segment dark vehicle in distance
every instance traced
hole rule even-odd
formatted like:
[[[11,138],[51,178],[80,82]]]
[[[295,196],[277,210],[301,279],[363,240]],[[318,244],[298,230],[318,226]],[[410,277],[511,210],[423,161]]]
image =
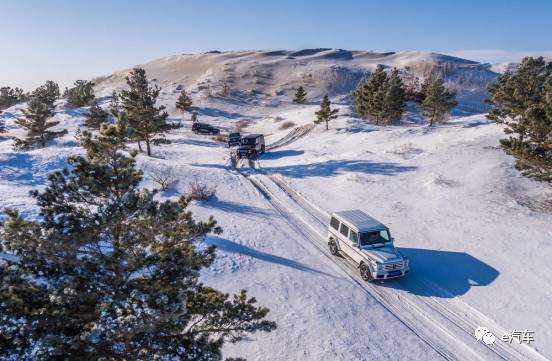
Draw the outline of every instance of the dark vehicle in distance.
[[[207,134],[216,135],[220,134],[220,129],[217,128],[211,125],[204,123],[194,123],[192,126],[192,131],[196,134]]]
[[[247,158],[251,159],[256,157],[265,153],[265,144],[264,135],[260,134],[250,134],[242,137],[241,140],[240,145],[237,151],[238,158]]]
[[[228,147],[239,146],[241,142],[241,134],[238,132],[231,132],[233,133],[229,133],[227,140],[227,145]]]

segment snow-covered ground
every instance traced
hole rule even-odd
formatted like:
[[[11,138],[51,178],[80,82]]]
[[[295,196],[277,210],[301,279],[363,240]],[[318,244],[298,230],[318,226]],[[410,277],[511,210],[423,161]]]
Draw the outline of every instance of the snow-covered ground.
[[[138,165],[145,170],[144,187],[154,187],[151,172],[172,172],[178,182],[160,197],[174,197],[186,191],[194,178],[217,188],[216,199],[191,205],[196,217],[203,218],[213,214],[225,232],[206,241],[219,247],[219,256],[214,266],[201,275],[207,284],[232,293],[244,288],[270,309],[269,317],[278,323],[278,329],[270,334],[257,334],[242,342],[225,346],[226,356],[244,356],[251,360],[358,360],[505,359],[552,359],[552,292],[552,244],[552,188],[520,176],[513,168],[513,160],[498,148],[498,139],[504,136],[501,128],[478,115],[453,118],[449,123],[432,129],[414,122],[392,127],[375,127],[349,115],[348,106],[340,105],[340,116],[325,132],[323,124],[284,146],[272,149],[257,161],[231,168],[228,149],[211,137],[194,135],[190,130],[189,115],[174,112],[178,81],[161,83],[164,88],[161,103],[167,104],[171,119],[181,119],[184,127],[169,134],[174,143],[153,148],[154,157],[139,155]],[[328,255],[325,246],[324,225],[328,212],[358,207],[389,226],[400,250],[411,259],[412,273],[405,279],[368,285],[360,281],[354,268]],[[74,137],[82,121],[82,110],[64,110],[60,101],[56,117],[69,133],[46,148],[15,153],[8,138],[0,139],[0,207],[17,207],[32,217],[37,211],[27,191],[44,186],[48,172],[63,166],[65,156],[81,151]],[[286,136],[293,128],[281,129],[284,122],[293,122],[295,127],[311,124],[317,104],[295,105],[284,97],[267,97],[261,101],[239,98],[205,98],[200,90],[192,95],[200,119],[231,130],[243,119],[251,122],[243,131],[264,133],[269,145]],[[535,339],[530,348],[498,341],[488,348],[469,334],[478,326],[486,326],[498,336],[511,329],[535,331]],[[23,106],[14,106],[1,115],[8,124],[8,136],[22,135],[13,122]],[[113,77],[100,88],[106,94],[118,86]],[[154,77],[177,77],[175,73],[159,71]]]

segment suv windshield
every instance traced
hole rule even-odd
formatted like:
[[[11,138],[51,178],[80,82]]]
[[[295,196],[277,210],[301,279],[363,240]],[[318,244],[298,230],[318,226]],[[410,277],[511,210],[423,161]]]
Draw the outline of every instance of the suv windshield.
[[[256,138],[242,138],[241,140],[241,144],[244,145],[255,145]]]
[[[381,231],[363,232],[359,234],[360,244],[361,247],[364,246],[387,242],[391,241],[387,230],[379,230]]]

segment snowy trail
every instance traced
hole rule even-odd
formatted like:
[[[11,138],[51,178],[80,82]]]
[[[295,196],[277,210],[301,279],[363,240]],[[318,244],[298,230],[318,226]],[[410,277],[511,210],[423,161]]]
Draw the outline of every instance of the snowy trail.
[[[543,356],[530,347],[505,343],[498,339],[491,347],[476,340],[473,335],[475,328],[483,325],[496,335],[502,335],[505,330],[493,321],[456,298],[446,299],[434,297],[423,297],[374,284],[368,284],[361,279],[355,266],[344,258],[331,256],[326,246],[326,229],[330,214],[289,186],[281,177],[264,173],[256,161],[256,167],[247,169],[238,169],[239,173],[248,179],[251,183],[298,233],[317,247],[325,257],[339,266],[354,284],[373,297],[423,340],[445,358],[451,360],[547,360]],[[408,290],[418,289],[417,295],[435,286],[422,279],[410,276],[406,280]]]
[[[266,150],[272,150],[292,143],[302,137],[306,135],[314,128],[314,124],[307,124],[307,125],[296,127],[283,137],[276,141],[266,146]]]

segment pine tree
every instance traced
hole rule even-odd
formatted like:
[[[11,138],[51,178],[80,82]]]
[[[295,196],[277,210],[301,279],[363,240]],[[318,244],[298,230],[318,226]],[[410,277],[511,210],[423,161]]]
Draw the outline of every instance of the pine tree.
[[[370,77],[359,84],[359,85],[353,93],[353,100],[355,111],[363,118],[372,118],[377,125],[385,118],[385,105],[386,89],[388,78],[382,65],[378,65]]]
[[[304,104],[306,101],[307,93],[305,90],[303,86],[299,86],[296,91],[293,101],[294,102],[300,104]]]
[[[191,97],[187,94],[185,90],[182,90],[182,91],[176,102],[176,109],[180,110],[181,111],[186,112],[191,110],[192,102],[192,101]]]
[[[164,111],[166,106],[157,106],[155,105],[161,89],[156,86],[150,86],[147,80],[144,68],[134,68],[126,79],[130,89],[122,91],[120,97],[123,109],[125,110],[130,126],[133,129],[140,151],[141,147],[140,141],[146,142],[147,155],[151,156],[151,145],[166,144],[171,142],[165,138],[165,133],[170,130],[180,127],[180,124],[167,123],[168,114]]]
[[[319,111],[315,112],[317,119],[315,120],[315,124],[318,124],[322,122],[326,122],[326,130],[330,129],[329,128],[328,123],[332,120],[337,118],[337,114],[340,109],[331,109],[331,103],[327,95],[325,95],[321,103]]]
[[[444,122],[447,118],[449,112],[458,104],[455,98],[456,94],[452,91],[447,90],[442,79],[438,77],[426,78],[422,87],[425,93],[425,97],[422,103],[417,106],[428,121],[429,126],[433,126],[437,122]]]
[[[101,126],[107,122],[109,114],[100,107],[96,100],[93,106],[90,107],[89,111],[85,120],[85,124],[88,128],[97,130],[101,128]]]
[[[21,102],[24,100],[24,94],[22,89],[18,88],[13,88],[9,87],[0,87],[0,112],[3,110]]]
[[[401,119],[406,109],[405,91],[398,70],[394,68],[385,86],[384,109],[384,114],[383,119],[387,124]]]
[[[120,106],[119,100],[119,96],[116,91],[113,91],[110,100],[109,107],[109,111],[111,115],[112,115],[114,119],[117,119],[120,112],[121,111]]]
[[[524,59],[515,71],[508,71],[498,77],[495,83],[489,86],[489,91],[491,98],[486,102],[491,106],[487,117],[505,126],[504,130],[508,137],[500,141],[503,150],[516,158],[516,167],[524,175],[541,181],[552,182],[552,62],[545,62],[542,57],[536,58],[529,57]]]
[[[34,95],[28,103],[27,109],[23,110],[24,117],[17,119],[16,123],[28,131],[25,139],[16,138],[14,142],[14,147],[18,149],[23,148],[27,148],[37,144],[42,147],[46,147],[48,141],[67,134],[67,130],[56,131],[48,130],[51,128],[59,124],[59,121],[48,121],[54,114],[54,106],[45,103],[42,91],[40,91]]]
[[[362,118],[367,119],[368,115],[367,105],[365,99],[367,99],[369,95],[368,94],[368,84],[369,80],[368,78],[361,81],[356,88],[352,93],[352,103],[354,111]]]
[[[45,84],[34,90],[30,97],[37,99],[41,102],[49,106],[49,107],[53,107],[56,100],[60,97],[60,93],[58,84],[53,81],[47,80]]]
[[[367,85],[367,98],[365,98],[368,115],[375,119],[375,124],[378,126],[385,116],[385,103],[386,87],[388,79],[387,75],[382,65],[378,65],[375,72],[371,76]]]
[[[94,83],[89,81],[83,80],[78,80],[74,82],[74,87],[66,90],[64,96],[67,100],[67,105],[71,107],[81,107],[91,105],[95,102],[94,88]]]
[[[116,126],[104,127],[95,139],[87,130],[80,137],[86,156],[75,155],[68,158],[69,168],[51,173],[45,190],[31,192],[40,209],[40,217],[31,220],[25,218],[13,209],[6,209],[0,223],[0,251],[15,256],[0,261],[0,359],[23,360],[222,360],[221,349],[225,341],[237,342],[248,334],[259,331],[271,331],[276,327],[274,323],[265,319],[269,309],[256,306],[255,300],[242,291],[233,297],[205,285],[199,279],[201,270],[211,265],[215,257],[215,247],[195,247],[210,232],[221,233],[214,219],[195,221],[187,207],[190,199],[158,201],[154,192],[138,188],[143,174],[136,169],[135,152],[125,152],[126,131],[124,123]]]

